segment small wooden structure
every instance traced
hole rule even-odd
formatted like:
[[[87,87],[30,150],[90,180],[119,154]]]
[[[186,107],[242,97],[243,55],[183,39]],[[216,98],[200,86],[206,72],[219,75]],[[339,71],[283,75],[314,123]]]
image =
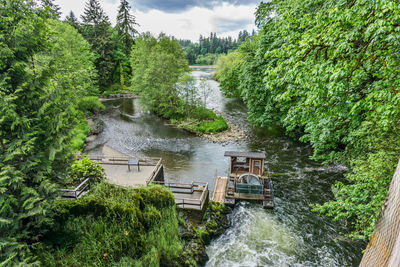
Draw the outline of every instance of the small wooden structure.
[[[61,199],[76,199],[85,194],[89,191],[90,183],[90,179],[88,178],[83,181],[83,182],[73,189],[61,189],[59,190],[63,193],[61,197],[63,198]]]
[[[213,200],[224,203],[228,205],[234,205],[237,200],[248,200],[263,201],[263,208],[272,208],[274,207],[272,183],[267,173],[264,169],[265,154],[258,152],[244,152],[226,151],[224,156],[230,157],[229,173],[228,177],[220,177],[216,178],[213,195]]]
[[[160,184],[166,187],[170,188],[175,198],[175,202],[177,207],[179,208],[193,210],[203,211],[204,208],[208,201],[209,190],[208,189],[208,183],[192,181],[190,184],[185,183],[167,182],[154,181],[153,184]]]

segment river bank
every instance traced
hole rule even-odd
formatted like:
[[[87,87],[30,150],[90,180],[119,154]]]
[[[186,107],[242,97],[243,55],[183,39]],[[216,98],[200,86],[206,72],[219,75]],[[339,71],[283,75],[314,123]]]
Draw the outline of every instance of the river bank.
[[[246,133],[246,138],[239,142],[213,142],[206,138],[194,135],[180,129],[166,125],[165,121],[141,109],[137,99],[125,99],[105,101],[106,111],[100,114],[100,118],[104,123],[104,128],[95,141],[87,144],[86,153],[97,155],[105,144],[125,153],[142,157],[162,157],[166,180],[172,182],[190,182],[195,179],[209,184],[213,189],[215,170],[219,176],[226,175],[229,165],[224,155],[225,150],[242,151],[264,151],[267,155],[265,169],[271,173],[282,173],[271,177],[274,183],[276,208],[272,211],[264,210],[260,205],[245,202],[238,204],[228,216],[231,226],[205,247],[209,259],[205,266],[237,265],[250,266],[291,266],[295,265],[316,266],[358,266],[366,243],[344,239],[339,233],[348,233],[348,227],[341,222],[333,222],[327,217],[310,211],[309,203],[320,203],[332,199],[331,186],[335,180],[343,180],[344,167],[339,165],[323,169],[321,164],[310,159],[312,148],[287,137],[282,129],[276,127],[262,128],[252,128],[247,121],[247,110],[241,99],[225,99],[219,90],[218,83],[210,78],[212,70],[202,69],[193,71],[192,75],[197,78],[205,77],[213,90],[206,106],[223,115],[226,119],[235,123]],[[236,251],[247,251],[243,255]]]

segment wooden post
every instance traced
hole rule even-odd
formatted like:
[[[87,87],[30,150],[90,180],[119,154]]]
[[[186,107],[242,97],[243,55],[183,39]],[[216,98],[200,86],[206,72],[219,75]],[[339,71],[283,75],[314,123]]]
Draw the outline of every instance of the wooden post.
[[[400,161],[399,163],[391,183],[387,196],[381,211],[373,233],[366,249],[360,265],[362,267],[373,267],[377,266],[382,267],[396,267],[400,266]]]

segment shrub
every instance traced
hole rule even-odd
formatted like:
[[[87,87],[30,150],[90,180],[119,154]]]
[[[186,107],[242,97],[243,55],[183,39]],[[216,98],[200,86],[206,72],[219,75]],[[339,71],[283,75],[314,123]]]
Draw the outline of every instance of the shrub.
[[[91,160],[87,157],[84,157],[80,160],[76,160],[72,165],[70,170],[68,174],[68,182],[72,184],[77,184],[81,183],[85,179],[89,178],[92,183],[96,183],[100,182],[105,179],[104,178],[104,168],[97,162]]]
[[[96,96],[90,96],[86,97],[83,97],[79,102],[78,106],[81,111],[85,113],[94,113],[100,110],[101,110],[105,109],[104,105],[100,102],[98,97]]]

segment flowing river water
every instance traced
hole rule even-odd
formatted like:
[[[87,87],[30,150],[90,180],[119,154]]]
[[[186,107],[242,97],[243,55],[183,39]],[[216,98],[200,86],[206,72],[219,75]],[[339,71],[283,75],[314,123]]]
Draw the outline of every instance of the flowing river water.
[[[90,142],[86,149],[87,153],[99,154],[104,144],[127,154],[148,157],[162,157],[167,180],[190,182],[194,180],[208,182],[211,191],[213,187],[215,170],[219,176],[226,176],[228,169],[228,159],[223,157],[225,150],[244,151],[264,151],[266,155],[266,168],[272,175],[275,191],[275,210],[264,210],[261,204],[242,202],[236,206],[230,216],[232,226],[206,248],[210,259],[206,266],[358,266],[366,243],[343,239],[339,233],[349,231],[342,223],[332,222],[329,218],[311,211],[309,204],[320,203],[332,199],[331,186],[335,180],[341,180],[346,167],[338,165],[326,167],[308,158],[313,154],[310,146],[295,141],[284,135],[284,131],[276,127],[262,128],[252,128],[247,121],[247,109],[240,99],[225,99],[219,89],[219,84],[211,78],[212,69],[196,68],[191,74],[196,78],[205,77],[212,90],[207,101],[207,106],[219,112],[248,132],[249,138],[244,141],[224,143],[214,143],[208,140],[169,126],[166,122],[141,109],[137,99],[122,99],[105,101],[106,111],[99,117],[104,123],[104,129],[95,141]]]

